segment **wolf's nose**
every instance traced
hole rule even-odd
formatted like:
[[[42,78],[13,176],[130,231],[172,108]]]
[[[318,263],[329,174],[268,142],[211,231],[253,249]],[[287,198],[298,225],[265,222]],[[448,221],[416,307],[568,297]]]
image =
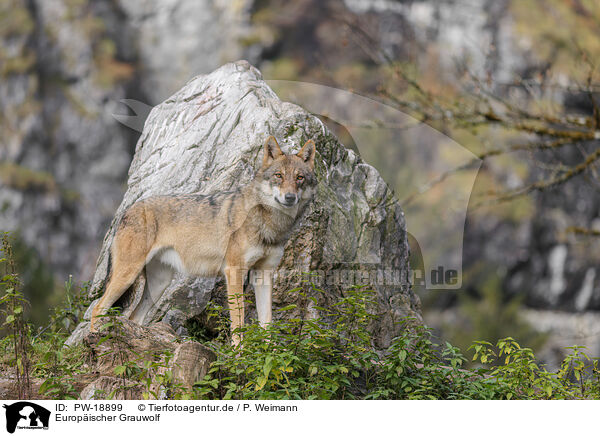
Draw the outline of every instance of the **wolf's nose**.
[[[296,195],[291,193],[287,193],[286,195],[285,193],[285,200],[288,204],[292,204],[293,203],[296,201]]]

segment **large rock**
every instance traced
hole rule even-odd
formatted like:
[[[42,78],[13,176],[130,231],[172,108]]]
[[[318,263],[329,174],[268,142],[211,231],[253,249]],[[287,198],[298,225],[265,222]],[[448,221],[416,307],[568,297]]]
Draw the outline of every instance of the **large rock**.
[[[188,388],[206,375],[211,363],[217,358],[212,351],[198,342],[181,340],[169,325],[161,322],[143,326],[121,317],[101,320],[98,332],[87,332],[81,337],[89,352],[90,373],[98,376],[80,392],[80,399],[102,399],[111,395],[117,399],[142,399],[144,393],[161,398],[167,389]],[[164,376],[169,370],[173,378],[165,382]],[[127,367],[130,372],[115,371],[120,367]]]
[[[151,195],[205,193],[232,189],[250,181],[261,163],[263,142],[268,135],[275,135],[285,153],[295,151],[309,138],[313,138],[317,146],[316,171],[319,183],[315,198],[298,223],[285,247],[285,251],[276,279],[274,294],[274,307],[292,304],[297,298],[288,291],[303,284],[306,277],[302,273],[319,272],[320,276],[314,279],[326,293],[315,293],[321,305],[331,305],[353,284],[366,283],[375,290],[380,317],[372,326],[378,345],[385,347],[400,328],[397,321],[406,316],[420,317],[419,300],[410,290],[408,278],[408,247],[403,213],[393,194],[376,171],[353,152],[343,147],[317,117],[290,103],[282,102],[266,84],[257,70],[244,61],[224,65],[209,75],[196,77],[174,95],[153,109],[146,123],[129,172],[128,190],[105,237],[90,293],[97,297],[102,293],[110,274],[110,247],[120,218],[126,209],[138,200]],[[125,314],[144,326],[160,320],[171,310],[189,317],[200,315],[211,297],[224,302],[224,282],[222,278],[198,278],[176,275],[162,296],[150,294],[141,280],[120,300]],[[251,306],[247,316],[256,316]],[[317,309],[309,307],[309,313],[315,314]],[[286,311],[287,316],[299,315]]]

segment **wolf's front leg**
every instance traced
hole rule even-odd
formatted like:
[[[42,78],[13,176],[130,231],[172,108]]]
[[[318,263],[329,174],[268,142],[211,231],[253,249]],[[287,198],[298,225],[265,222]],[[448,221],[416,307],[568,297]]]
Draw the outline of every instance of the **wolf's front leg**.
[[[254,288],[258,318],[260,324],[264,329],[272,320],[272,300],[273,278],[273,270],[259,269],[253,269],[250,278],[252,284]]]
[[[272,305],[273,277],[274,273],[280,262],[284,252],[283,246],[273,246],[266,250],[265,256],[253,266],[253,271],[251,278],[255,291],[257,312],[260,325],[264,328],[272,321]]]
[[[237,346],[240,344],[241,336],[237,330],[243,326],[244,322],[244,310],[243,287],[246,276],[248,272],[247,268],[236,266],[227,266],[224,270],[227,286],[228,302],[231,322],[232,340],[232,345]]]

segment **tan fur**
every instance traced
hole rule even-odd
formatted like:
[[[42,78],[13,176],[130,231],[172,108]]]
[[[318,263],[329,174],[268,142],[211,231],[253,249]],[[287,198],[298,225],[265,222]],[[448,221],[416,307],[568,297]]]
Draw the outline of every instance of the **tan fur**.
[[[93,331],[98,316],[104,314],[129,288],[151,260],[158,256],[161,262],[188,274],[200,276],[213,276],[223,273],[226,279],[232,331],[242,326],[244,321],[243,286],[249,270],[262,272],[252,274],[256,296],[259,321],[265,327],[271,320],[272,271],[278,266],[288,234],[303,208],[312,198],[316,184],[314,172],[315,143],[309,140],[296,155],[284,155],[274,137],[269,137],[264,146],[263,165],[250,184],[236,191],[219,193],[214,195],[158,196],[139,201],[128,209],[121,220],[112,245],[112,273],[104,294],[93,310],[91,323]],[[239,343],[240,335],[232,334],[234,345]]]

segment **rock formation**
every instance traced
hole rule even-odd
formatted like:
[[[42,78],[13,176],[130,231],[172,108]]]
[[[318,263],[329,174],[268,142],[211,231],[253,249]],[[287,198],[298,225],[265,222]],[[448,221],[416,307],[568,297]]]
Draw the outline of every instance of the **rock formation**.
[[[92,296],[100,296],[110,275],[110,249],[115,230],[124,211],[138,200],[151,195],[209,193],[233,189],[250,180],[261,163],[263,141],[270,135],[277,137],[284,152],[295,151],[311,137],[317,144],[316,172],[319,185],[315,198],[298,223],[285,247],[285,252],[276,277],[274,296],[275,307],[291,304],[296,299],[288,291],[304,284],[305,273],[318,273],[313,279],[326,293],[317,295],[322,306],[333,304],[353,285],[365,284],[376,291],[377,311],[382,316],[371,326],[378,345],[384,347],[399,330],[398,321],[407,316],[419,317],[419,301],[410,289],[408,279],[408,247],[403,213],[390,190],[374,168],[365,163],[353,152],[344,148],[318,118],[295,105],[281,101],[266,84],[257,70],[244,61],[224,65],[211,74],[194,78],[170,98],[153,109],[147,120],[129,172],[128,189],[105,238],[90,292]],[[199,315],[211,298],[223,302],[224,283],[222,278],[199,278],[176,275],[163,294],[152,295],[147,286],[134,285],[120,302],[126,316],[145,326],[165,318],[181,333],[183,320]],[[73,337],[71,344],[86,331],[83,324]],[[316,308],[309,308],[309,313],[316,313]],[[286,316],[298,315],[291,310]],[[250,306],[249,317],[255,316]]]
[[[145,327],[121,317],[110,320],[104,319],[101,324],[110,323],[107,328],[95,333],[87,333],[83,338],[83,342],[89,351],[89,364],[97,378],[82,389],[79,399],[102,399],[113,395],[115,399],[142,399],[142,391],[151,392],[159,399],[165,394],[164,389],[180,387],[189,388],[198,380],[202,379],[207,374],[210,364],[216,357],[213,352],[198,342],[181,340],[168,324],[160,322]],[[129,374],[127,381],[117,376],[126,372],[127,368],[136,369],[138,380],[134,383]],[[157,383],[158,376],[166,374],[169,370],[173,377],[165,383]],[[149,382],[150,386],[144,384]]]

